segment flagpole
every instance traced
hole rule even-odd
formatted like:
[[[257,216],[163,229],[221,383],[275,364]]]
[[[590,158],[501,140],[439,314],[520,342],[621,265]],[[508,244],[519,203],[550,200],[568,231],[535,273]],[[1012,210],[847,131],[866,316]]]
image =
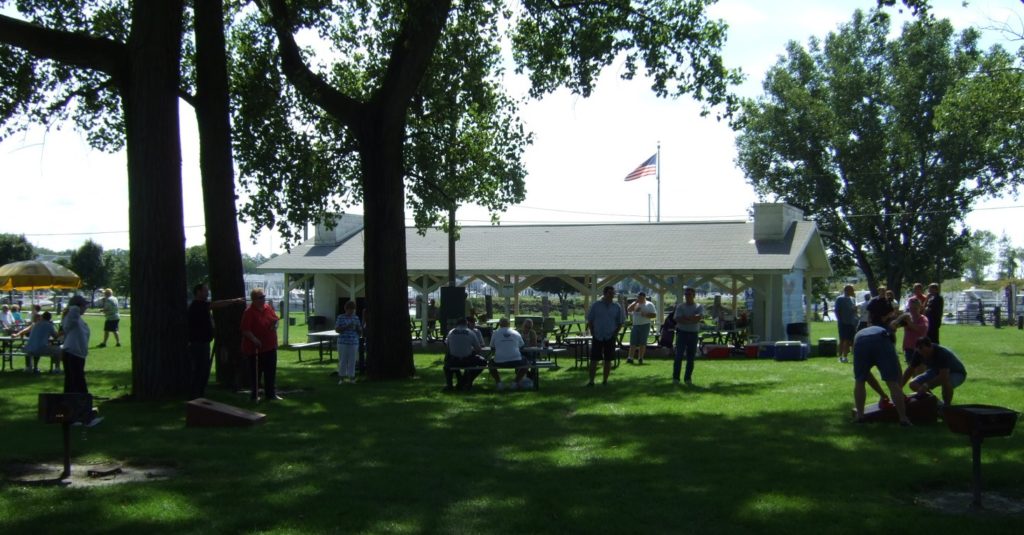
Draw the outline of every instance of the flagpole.
[[[660,139],[657,144],[656,172],[657,186],[657,219],[656,221],[660,223],[660,166],[661,162],[660,153]]]

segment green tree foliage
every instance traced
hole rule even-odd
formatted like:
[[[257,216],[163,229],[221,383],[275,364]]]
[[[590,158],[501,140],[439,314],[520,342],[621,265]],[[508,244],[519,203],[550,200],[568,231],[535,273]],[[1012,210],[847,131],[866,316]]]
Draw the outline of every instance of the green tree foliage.
[[[996,242],[996,236],[988,230],[977,230],[971,234],[968,246],[963,251],[963,266],[964,276],[967,280],[976,285],[984,283],[986,271],[995,261],[994,247]]]
[[[780,61],[766,73],[763,97],[745,101],[734,126],[739,132],[737,161],[761,198],[784,200],[799,207],[816,220],[834,260],[841,267],[856,263],[873,289],[881,283],[898,290],[906,280],[942,280],[958,275],[969,239],[967,232],[957,230],[977,199],[1015,189],[1022,182],[1020,115],[1006,115],[993,102],[1019,102],[1024,92],[1024,84],[1007,82],[1016,58],[998,46],[985,51],[978,47],[978,33],[972,29],[956,34],[949,22],[922,18],[904,26],[900,36],[889,41],[890,24],[884,13],[876,12],[868,16],[858,10],[850,21],[822,40],[812,39],[806,47],[792,41]],[[973,114],[971,121],[951,120]]]
[[[559,301],[563,301],[568,295],[579,293],[575,287],[559,277],[545,277],[530,287],[535,291],[555,294],[559,297]],[[585,284],[583,277],[576,277],[575,280],[581,284]]]
[[[185,267],[186,277],[186,284],[189,291],[198,284],[203,283],[208,283],[210,274],[209,265],[207,259],[207,246],[205,244],[186,248],[186,263]]]
[[[121,249],[105,250],[103,260],[106,269],[109,275],[109,286],[117,296],[131,296],[131,290],[130,279],[129,256],[128,251]]]
[[[705,18],[706,0],[669,0],[560,3],[528,0],[511,9],[502,3],[411,0],[395,2],[339,2],[263,0],[258,13],[242,25],[236,49],[244,59],[236,62],[241,97],[235,120],[238,134],[261,136],[274,142],[237,140],[242,177],[254,201],[243,211],[260,226],[276,226],[288,242],[296,241],[298,228],[325,217],[323,212],[362,200],[365,212],[367,294],[379,315],[400,322],[385,330],[368,329],[369,344],[375,348],[367,367],[372,378],[405,377],[414,372],[407,325],[404,208],[407,203],[415,209],[419,225],[438,221],[438,213],[461,201],[481,202],[495,213],[522,198],[521,152],[529,138],[517,125],[514,105],[498,91],[501,39],[509,37],[518,71],[528,74],[535,97],[564,86],[579,94],[589,95],[601,70],[620,57],[625,63],[624,78],[631,78],[643,69],[659,95],[691,95],[711,106],[724,104],[723,113],[731,112],[734,102],[726,88],[741,77],[725,68],[718,51],[724,41],[725,24]],[[294,35],[319,36],[325,46],[302,50]],[[273,28],[273,35],[259,30],[265,23]]]
[[[107,287],[109,280],[109,274],[104,259],[103,247],[91,240],[87,240],[79,249],[72,253],[70,260],[70,267],[82,279],[82,287],[95,290]]]
[[[1000,238],[998,242],[999,255],[998,259],[999,279],[1011,279],[1016,278],[1021,261],[1024,256],[1022,249],[1014,247],[1011,239],[1004,233]]]
[[[35,259],[35,250],[32,244],[28,241],[24,235],[19,235],[2,233],[0,236],[0,266],[13,262]]]

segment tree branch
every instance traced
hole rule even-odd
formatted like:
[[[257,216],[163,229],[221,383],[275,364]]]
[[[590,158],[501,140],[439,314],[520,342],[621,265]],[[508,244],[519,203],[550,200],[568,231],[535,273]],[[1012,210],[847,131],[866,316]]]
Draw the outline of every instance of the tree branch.
[[[381,88],[374,98],[380,110],[389,114],[381,119],[389,124],[398,124],[405,119],[408,103],[417,90],[441,37],[451,8],[451,0],[408,0],[407,11],[402,21],[401,29],[395,41]]]
[[[11,17],[0,15],[0,42],[22,49],[40,58],[53,60],[81,68],[99,71],[107,74],[116,79],[122,79],[127,71],[128,60],[126,47],[123,43],[79,33],[74,33],[46,28]]]
[[[257,3],[266,13],[269,9],[269,20],[278,39],[281,64],[286,77],[301,94],[341,122],[351,127],[357,124],[357,120],[363,104],[334,88],[321,77],[308,68],[303,59],[299,48],[292,33],[293,23],[284,0],[259,0]]]

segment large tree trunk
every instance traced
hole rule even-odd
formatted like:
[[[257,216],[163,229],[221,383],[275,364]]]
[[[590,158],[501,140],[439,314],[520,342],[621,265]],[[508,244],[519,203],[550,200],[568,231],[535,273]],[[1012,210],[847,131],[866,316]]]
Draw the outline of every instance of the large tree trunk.
[[[404,216],[405,198],[402,176],[402,126],[392,124],[390,128],[374,114],[368,114],[358,128],[364,183],[364,205],[373,209],[372,217],[365,217],[364,265],[367,301],[371,311],[367,329],[367,374],[372,379],[394,379],[411,377],[415,374],[408,309],[408,277],[406,263],[406,244]]]
[[[132,2],[132,31],[128,44],[129,72],[122,86],[128,160],[132,321],[131,325],[133,375],[132,388],[135,399],[155,399],[187,395],[188,376],[185,355],[185,268],[181,173],[181,159],[178,110],[179,66],[183,9],[181,0]]]
[[[214,300],[244,296],[243,270],[237,225],[229,109],[228,82],[224,29],[223,4],[221,0],[194,0],[195,17],[197,93],[195,103],[200,143],[200,166],[202,179],[208,262],[210,273],[210,286]],[[243,305],[214,309],[217,365],[217,382],[232,389],[239,385],[242,368],[240,344],[241,340],[240,324]]]

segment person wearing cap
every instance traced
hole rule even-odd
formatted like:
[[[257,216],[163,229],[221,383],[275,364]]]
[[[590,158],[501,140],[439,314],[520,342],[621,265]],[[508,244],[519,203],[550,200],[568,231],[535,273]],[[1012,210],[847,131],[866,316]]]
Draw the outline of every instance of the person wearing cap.
[[[646,300],[646,294],[640,291],[636,300],[627,307],[627,312],[631,314],[632,325],[630,335],[630,346],[627,355],[627,363],[632,364],[635,353],[638,364],[643,364],[645,354],[647,345],[647,339],[649,335],[651,327],[651,320],[657,316],[655,307],[652,303]]]
[[[674,313],[674,318],[676,322],[676,336],[677,340],[674,359],[672,380],[674,384],[679,384],[683,357],[686,361],[684,380],[685,384],[691,385],[700,327],[704,318],[704,310],[703,305],[695,302],[695,289],[687,286],[684,290],[684,301],[676,306]]]
[[[105,319],[104,326],[104,335],[103,342],[96,347],[101,348],[105,348],[109,335],[113,334],[117,347],[121,346],[119,335],[119,304],[117,298],[113,296],[113,290],[108,288],[103,290],[104,295],[100,306],[104,314]]]
[[[64,341],[62,347],[62,359],[65,371],[64,378],[64,393],[88,393],[87,385],[85,377],[85,366],[88,350],[90,330],[82,315],[86,307],[86,302],[83,296],[75,294],[68,302],[67,313],[62,321],[61,327],[64,334]]]

